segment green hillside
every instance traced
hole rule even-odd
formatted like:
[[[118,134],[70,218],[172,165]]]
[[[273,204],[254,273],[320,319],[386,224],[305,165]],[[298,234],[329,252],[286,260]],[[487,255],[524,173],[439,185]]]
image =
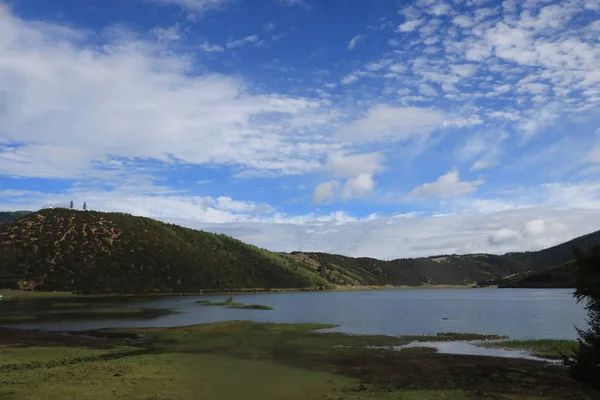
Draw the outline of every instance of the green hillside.
[[[499,279],[480,283],[486,285],[498,285],[499,287],[514,288],[574,288],[576,283],[577,269],[577,264],[572,260],[565,263],[538,271],[528,271]]]
[[[484,254],[462,255],[450,255],[422,258],[398,259],[390,261],[386,261],[369,258],[356,258],[324,253],[302,253],[296,252],[291,254],[302,261],[312,263],[329,282],[339,285],[409,285],[413,286],[424,285],[463,285],[485,280],[497,278],[527,270],[528,266],[520,261],[508,259],[502,256]]]
[[[510,253],[502,256],[486,254],[452,255],[384,261],[371,258],[356,258],[333,254],[307,252],[275,253],[249,245],[227,236],[199,231],[126,214],[60,209],[47,209],[32,213],[1,213],[4,220],[22,218],[0,225],[0,287],[42,290],[78,291],[89,293],[197,292],[203,290],[258,288],[329,288],[337,286],[408,285],[449,285],[496,284],[507,286],[567,287],[571,284],[569,268],[548,270],[548,266],[562,265],[572,259],[572,246],[585,248],[592,244],[600,244],[600,231],[548,249],[536,252]]]
[[[29,211],[15,211],[11,212],[7,211],[0,211],[0,224],[13,222],[14,221],[30,213]]]
[[[282,288],[327,287],[328,283],[314,270],[292,257],[274,253],[251,246],[229,237],[190,229],[145,218],[115,213],[86,212],[63,209],[47,209],[26,216],[12,223],[0,225],[0,287],[42,290],[82,291],[88,293],[120,292],[125,293],[170,292],[197,292],[202,289],[251,288]]]

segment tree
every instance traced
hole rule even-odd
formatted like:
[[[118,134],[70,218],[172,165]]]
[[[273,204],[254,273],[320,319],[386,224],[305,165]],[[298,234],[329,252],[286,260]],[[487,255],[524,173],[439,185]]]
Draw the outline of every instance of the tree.
[[[83,204],[83,210],[86,211],[87,209],[87,205],[85,201]]]
[[[69,208],[72,209],[74,208],[74,203],[71,199]]]
[[[588,330],[577,329],[579,335],[578,346],[572,359],[567,360],[572,376],[579,380],[586,382],[600,389],[600,343],[600,246],[595,245],[585,252],[578,249],[574,251],[576,261],[578,267],[575,296],[578,302],[585,302],[589,320],[589,326]]]

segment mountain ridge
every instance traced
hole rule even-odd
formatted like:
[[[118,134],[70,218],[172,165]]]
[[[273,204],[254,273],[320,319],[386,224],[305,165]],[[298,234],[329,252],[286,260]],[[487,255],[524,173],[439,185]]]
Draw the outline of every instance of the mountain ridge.
[[[445,255],[387,260],[314,252],[277,253],[246,244],[231,237],[195,230],[127,214],[61,209],[45,209],[37,212],[13,215],[15,220],[0,225],[0,287],[13,287],[40,290],[65,290],[89,292],[185,292],[216,289],[271,288],[301,288],[324,289],[340,286],[391,285],[397,286],[444,285],[468,285],[498,281],[509,276],[524,276],[571,260],[573,246],[583,247],[600,243],[600,231],[592,233],[540,251],[508,253],[504,255],[485,254]]]

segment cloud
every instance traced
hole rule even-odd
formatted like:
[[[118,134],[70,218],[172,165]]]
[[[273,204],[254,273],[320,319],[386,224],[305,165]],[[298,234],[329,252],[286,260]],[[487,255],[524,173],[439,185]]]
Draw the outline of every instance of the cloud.
[[[347,46],[348,50],[350,50],[354,49],[358,41],[363,40],[364,38],[364,36],[359,34],[359,35],[354,36],[348,43]]]
[[[313,203],[317,204],[322,203],[332,203],[339,199],[346,201],[355,198],[363,198],[369,196],[375,187],[374,174],[382,172],[384,159],[383,155],[379,153],[347,154],[340,152],[336,152],[329,155],[324,168],[333,178],[342,179],[347,179],[344,184],[337,180],[330,181],[319,184],[316,188],[313,194]]]
[[[411,32],[418,28],[425,23],[425,19],[420,19],[416,20],[413,20],[407,21],[399,25],[397,30],[400,32]]]
[[[263,25],[263,30],[269,32],[275,29],[275,24],[271,21],[266,23]]]
[[[484,160],[479,160],[474,163],[473,164],[470,168],[471,171],[478,171],[483,170],[488,168],[492,165],[490,161]]]
[[[337,198],[339,189],[341,185],[339,181],[333,180],[331,181],[325,182],[318,185],[315,189],[313,195],[313,203],[318,204],[328,204],[333,202]]]
[[[231,41],[226,44],[227,49],[228,48],[237,48],[242,47],[249,44],[256,43],[259,39],[257,35],[253,34],[240,39]]]
[[[207,42],[205,42],[200,45],[199,46],[200,49],[205,52],[224,52],[224,48],[222,46],[214,44],[211,44]]]
[[[342,191],[342,197],[344,200],[348,200],[352,198],[365,197],[371,194],[375,186],[372,174],[365,173],[361,173],[354,178],[349,179],[344,185]]]
[[[421,94],[425,96],[427,96],[434,97],[439,95],[439,93],[431,86],[427,84],[423,83],[418,85],[418,89]]]
[[[595,231],[599,227],[589,222],[600,218],[600,209],[559,210],[545,207],[500,211],[489,214],[456,214],[433,217],[416,213],[356,218],[341,211],[321,216],[311,215],[293,218],[279,217],[279,223],[267,222],[260,223],[244,222],[222,225],[188,222],[189,226],[231,235],[245,241],[277,251],[311,251],[335,253],[358,257],[372,257],[388,259],[446,254],[485,253],[501,254],[512,251],[537,250],[559,244],[575,237]],[[543,233],[527,237],[520,235],[525,224],[532,219],[531,214],[539,215],[538,219],[543,219],[546,229]]]
[[[308,5],[306,1],[304,0],[275,0],[276,2],[289,6],[297,6],[308,7]]]
[[[165,165],[170,163],[228,165],[247,171],[281,174],[295,174],[320,169],[319,159],[332,148],[313,134],[316,128],[328,123],[336,112],[317,100],[271,93],[254,94],[242,79],[202,71],[190,55],[165,50],[164,45],[139,39],[129,32],[111,31],[111,37],[94,36],[93,44],[87,45],[87,37],[92,33],[38,21],[25,21],[13,16],[4,6],[0,8],[0,90],[4,94],[0,116],[0,173],[15,176],[70,178],[116,176],[125,169],[131,170],[144,159]],[[105,167],[114,159],[126,160],[122,167]],[[102,46],[96,46],[98,40],[105,40]]]
[[[180,31],[178,26],[173,26],[168,28],[158,27],[152,31],[156,36],[159,43],[168,43],[173,41],[177,41],[181,39]]]
[[[339,140],[348,141],[365,142],[386,139],[398,141],[403,141],[415,136],[426,136],[433,131],[443,125],[444,119],[444,114],[433,109],[412,107],[398,107],[383,104],[372,107],[363,118],[353,122],[338,129],[336,136]]]
[[[355,154],[345,155],[347,154],[337,152],[330,155],[325,166],[330,175],[336,178],[350,178],[355,177],[361,174],[373,174],[383,171],[383,164],[384,158],[382,154],[377,152],[360,154]]]
[[[446,174],[441,176],[434,182],[430,183],[426,183],[412,190],[410,196],[414,198],[430,196],[439,197],[451,197],[470,193],[475,191],[476,187],[482,183],[481,181],[471,181],[473,182],[460,181],[459,173],[458,170],[451,170]]]
[[[521,236],[519,232],[513,229],[506,228],[502,228],[488,237],[488,243],[493,246],[501,245],[511,243],[519,239]]]
[[[545,233],[549,229],[544,219],[538,218],[539,219],[530,220],[524,223],[524,225],[519,230],[512,228],[502,228],[488,236],[488,243],[493,246],[498,246],[512,243],[528,238],[536,238]],[[553,228],[561,228],[563,224],[555,224]]]
[[[217,9],[231,2],[233,0],[146,0],[144,1],[152,2],[160,4],[169,5],[176,5],[194,12],[199,13],[203,13],[208,11]]]

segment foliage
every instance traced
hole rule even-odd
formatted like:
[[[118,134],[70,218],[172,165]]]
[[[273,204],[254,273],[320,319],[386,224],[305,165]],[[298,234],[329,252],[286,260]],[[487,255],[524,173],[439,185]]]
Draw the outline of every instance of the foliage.
[[[579,269],[577,277],[576,290],[574,294],[578,301],[585,303],[589,318],[589,326],[587,330],[579,329],[578,349],[576,349],[573,359],[567,360],[572,376],[580,380],[591,384],[600,390],[600,246],[594,246],[586,251],[575,249],[575,257]]]
[[[498,285],[499,287],[520,288],[574,288],[576,284],[577,266],[573,260],[565,263],[538,271],[528,271],[500,279],[484,282],[480,282],[481,285]]]

